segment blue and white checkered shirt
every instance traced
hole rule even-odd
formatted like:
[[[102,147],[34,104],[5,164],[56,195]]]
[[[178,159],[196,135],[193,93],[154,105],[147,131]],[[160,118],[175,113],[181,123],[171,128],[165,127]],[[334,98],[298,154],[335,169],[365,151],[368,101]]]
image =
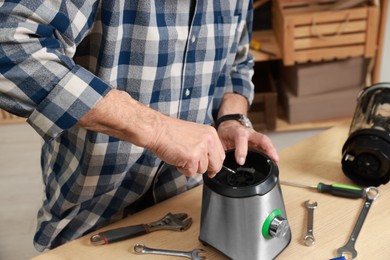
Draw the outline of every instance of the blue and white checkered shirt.
[[[190,0],[128,0],[18,1],[0,1],[0,108],[26,118],[28,122],[44,139],[41,158],[44,184],[43,205],[38,214],[38,227],[34,242],[38,251],[53,248],[105,225],[123,213],[124,209],[136,201],[153,185],[155,201],[160,201],[199,184],[199,179],[189,179],[177,173],[157,174],[161,161],[148,150],[103,134],[76,127],[77,121],[99,102],[107,92],[114,88],[126,91],[135,99],[169,116],[204,124],[210,124],[215,116],[224,93],[233,92],[241,94],[251,102],[253,98],[253,85],[251,81],[254,63],[248,52],[253,13],[251,0],[197,0],[194,6]]]

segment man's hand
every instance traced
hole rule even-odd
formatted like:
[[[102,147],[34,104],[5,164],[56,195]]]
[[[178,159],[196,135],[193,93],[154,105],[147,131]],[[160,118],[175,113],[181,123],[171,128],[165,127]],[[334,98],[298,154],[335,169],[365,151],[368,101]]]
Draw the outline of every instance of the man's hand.
[[[235,149],[235,156],[237,164],[244,165],[249,147],[261,151],[268,155],[273,161],[278,162],[279,158],[276,150],[268,136],[262,134],[244,126],[240,122],[233,120],[229,120],[221,123],[218,127],[218,133],[225,149]],[[243,114],[245,115],[248,109],[248,102],[246,98],[238,94],[232,93],[226,93],[224,96],[223,101],[219,110],[218,117],[219,118],[224,115],[229,114]]]
[[[253,129],[243,126],[240,122],[234,120],[230,120],[221,123],[218,128],[218,133],[223,144],[225,150],[231,149],[235,149],[235,156],[237,164],[243,165],[245,162],[248,150],[249,147],[263,152],[269,156],[273,160],[278,163],[279,157],[276,150],[268,136],[258,132]]]
[[[163,126],[160,130],[158,135],[148,147],[153,152],[160,158],[166,162],[177,167],[178,170],[183,174],[189,177],[193,176],[196,173],[203,173],[207,172],[210,177],[213,177],[221,170],[223,162],[225,158],[225,153],[221,142],[216,131],[213,127],[171,118],[167,118],[164,122]]]
[[[78,125],[86,129],[103,133],[129,142],[141,147],[145,147],[153,152],[162,160],[177,167],[180,172],[189,177],[197,173],[208,173],[211,178],[221,170],[225,155],[223,147],[216,131],[213,127],[189,122],[169,117],[138,102],[125,92],[113,89],[100,102],[79,121]]]

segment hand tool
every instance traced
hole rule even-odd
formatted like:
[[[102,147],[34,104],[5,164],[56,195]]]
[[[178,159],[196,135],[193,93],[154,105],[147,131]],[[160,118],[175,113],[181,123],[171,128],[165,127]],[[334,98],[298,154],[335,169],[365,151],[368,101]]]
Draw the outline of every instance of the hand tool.
[[[182,251],[170,250],[160,249],[156,249],[147,247],[143,244],[137,244],[135,245],[134,246],[134,250],[136,253],[149,254],[156,254],[163,255],[176,256],[189,258],[194,260],[198,260],[205,259],[205,257],[201,256],[198,254],[205,251],[201,249],[195,249],[191,251],[186,252]]]
[[[314,245],[316,241],[313,234],[313,224],[314,214],[314,210],[317,206],[318,205],[317,202],[310,203],[310,199],[305,202],[305,207],[306,207],[308,211],[307,228],[307,232],[304,238],[304,243],[306,246],[310,246]]]
[[[270,56],[276,56],[276,54],[269,51],[267,51],[263,49],[262,50],[262,45],[260,41],[252,39],[250,43],[250,48],[257,51],[261,52]]]
[[[222,168],[234,174],[237,172],[232,169],[224,165],[222,165]]]
[[[293,182],[285,181],[280,181],[281,184],[286,185],[298,187],[308,188],[312,188],[317,189],[318,192],[323,193],[329,193],[336,196],[351,198],[364,198],[366,195],[366,190],[358,187],[348,185],[340,184],[327,184],[321,183],[321,182],[316,185],[302,184]]]
[[[352,256],[352,259],[355,259],[357,255],[357,252],[354,247],[356,241],[365,219],[371,206],[373,202],[379,195],[379,191],[377,188],[373,187],[369,187],[368,189],[367,187],[367,194],[365,202],[354,228],[347,243],[342,247],[337,250],[338,256],[341,256],[348,255]]]
[[[149,233],[153,231],[162,230],[185,231],[191,226],[192,222],[192,218],[188,218],[187,219],[188,215],[184,213],[180,213],[174,214],[169,213],[159,220],[148,224],[142,224],[125,227],[104,231],[92,236],[90,240],[93,245],[99,245],[111,243],[138,236]]]

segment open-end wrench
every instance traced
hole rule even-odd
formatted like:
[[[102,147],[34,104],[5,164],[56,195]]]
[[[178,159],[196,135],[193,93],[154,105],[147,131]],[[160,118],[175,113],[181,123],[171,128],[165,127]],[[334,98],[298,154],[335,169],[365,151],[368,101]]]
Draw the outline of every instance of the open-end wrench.
[[[313,224],[314,214],[314,210],[317,206],[317,202],[310,203],[310,199],[305,202],[305,207],[306,207],[308,211],[307,228],[307,232],[304,238],[304,243],[306,246],[310,246],[314,245],[316,241],[315,240],[313,233]]]
[[[157,249],[147,247],[143,244],[135,244],[134,246],[134,250],[136,253],[151,254],[167,255],[172,256],[184,257],[189,258],[194,260],[198,260],[205,259],[205,257],[197,255],[200,253],[205,251],[201,249],[195,249],[191,251],[186,252],[182,251],[171,250]]]
[[[337,250],[338,256],[343,256],[352,257],[352,259],[355,259],[357,255],[357,252],[354,247],[356,241],[365,219],[367,215],[371,205],[375,199],[379,196],[379,190],[374,187],[370,187],[366,189],[366,199],[364,205],[353,230],[351,234],[347,243],[342,247]]]

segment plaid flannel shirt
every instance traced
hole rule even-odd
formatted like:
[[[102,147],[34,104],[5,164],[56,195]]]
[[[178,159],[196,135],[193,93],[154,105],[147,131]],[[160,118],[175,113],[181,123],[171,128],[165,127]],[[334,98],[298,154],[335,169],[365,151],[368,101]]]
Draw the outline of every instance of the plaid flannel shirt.
[[[148,150],[103,134],[81,129],[76,126],[79,119],[99,102],[107,92],[114,88],[126,91],[135,99],[169,116],[204,124],[210,124],[217,111],[224,93],[231,92],[242,94],[251,102],[253,98],[253,85],[251,81],[254,63],[248,52],[253,14],[251,0],[197,0],[193,7],[190,0],[131,0],[16,1],[0,1],[0,107],[14,114],[28,118],[27,122],[44,138],[41,159],[44,186],[43,204],[38,214],[38,226],[34,241],[36,248],[41,251],[55,247],[105,225],[123,213],[124,209],[139,199],[149,187],[153,186],[155,200],[160,201],[194,186],[200,182],[200,178],[190,179],[174,172],[157,174],[161,161]]]

